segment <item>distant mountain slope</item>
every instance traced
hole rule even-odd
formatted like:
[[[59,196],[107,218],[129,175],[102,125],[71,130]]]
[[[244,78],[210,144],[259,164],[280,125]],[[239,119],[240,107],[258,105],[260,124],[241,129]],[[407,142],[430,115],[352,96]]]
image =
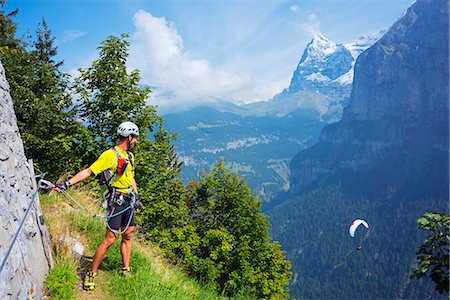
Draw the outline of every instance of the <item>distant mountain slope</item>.
[[[449,122],[449,0],[418,0],[407,12],[379,41],[359,56],[355,66],[355,76],[349,105],[344,109],[342,120],[324,128],[317,144],[297,154],[291,162],[290,190],[269,211],[273,237],[282,243],[293,265],[294,279],[291,285],[292,296],[308,298],[392,299],[396,298],[417,299],[447,297],[435,293],[431,280],[409,281],[409,274],[415,263],[415,252],[424,236],[417,228],[416,219],[429,210],[448,211],[449,195]],[[348,227],[352,220],[363,217],[372,226],[367,235],[359,238],[364,241],[364,250],[355,251],[356,242],[348,236]]]
[[[164,115],[168,131],[179,133],[179,139],[175,144],[181,158],[184,162],[183,180],[187,182],[190,178],[199,178],[202,169],[206,170],[223,156],[230,169],[246,177],[251,188],[264,200],[271,200],[279,191],[286,191],[289,187],[289,166],[291,158],[299,151],[315,143],[323,126],[340,118],[344,102],[349,99],[353,74],[353,67],[356,57],[380,37],[362,37],[355,42],[345,45],[338,45],[319,34],[314,37],[307,46],[292,78],[290,87],[270,101],[249,105],[239,106],[216,99],[210,102],[209,107],[200,107],[181,112]]]
[[[303,110],[281,118],[274,116],[257,117],[251,116],[240,116],[232,113],[220,112],[214,109],[206,107],[199,107],[190,111],[181,113],[171,114],[164,116],[167,128],[171,131],[179,133],[179,137],[175,144],[181,160],[184,162],[182,176],[185,182],[193,178],[199,178],[202,170],[207,170],[223,156],[229,169],[236,172],[245,177],[251,188],[256,191],[262,199],[267,200],[272,198],[281,190],[287,190],[289,186],[289,165],[291,157],[300,150],[305,148],[317,141],[319,134],[325,123],[318,121],[318,113],[312,110]]]

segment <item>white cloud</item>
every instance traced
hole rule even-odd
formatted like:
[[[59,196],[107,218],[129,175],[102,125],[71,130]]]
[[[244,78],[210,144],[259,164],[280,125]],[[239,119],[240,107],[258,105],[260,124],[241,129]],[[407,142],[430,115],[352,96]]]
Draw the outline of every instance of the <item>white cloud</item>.
[[[316,34],[320,33],[320,22],[317,16],[313,13],[308,13],[306,22],[302,22],[298,23],[295,27],[299,30],[306,32],[309,35],[313,36]]]
[[[292,5],[291,4],[290,9],[292,12],[297,12],[299,8],[299,6],[297,5]]]
[[[178,104],[191,102],[199,99],[216,97],[229,100],[236,96],[241,89],[248,88],[252,81],[249,74],[237,74],[231,71],[213,68],[207,60],[191,58],[183,48],[183,39],[178,33],[173,23],[169,22],[163,17],[156,17],[141,9],[134,15],[134,23],[136,30],[132,36],[129,61],[131,68],[141,70],[143,83],[157,88],[159,92],[153,95],[158,105],[170,105],[171,101]]]
[[[80,38],[85,35],[86,35],[86,32],[84,32],[77,30],[68,30],[63,32],[63,36],[61,39],[60,44],[62,44],[73,41]]]

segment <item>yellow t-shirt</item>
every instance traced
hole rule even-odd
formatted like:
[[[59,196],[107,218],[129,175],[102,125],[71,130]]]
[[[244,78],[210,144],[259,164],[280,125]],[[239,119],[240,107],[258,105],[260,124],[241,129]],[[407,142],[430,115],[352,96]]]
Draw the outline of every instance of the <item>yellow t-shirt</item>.
[[[112,183],[113,187],[115,187],[117,192],[124,193],[128,193],[132,192],[132,184],[134,176],[134,169],[129,159],[128,155],[126,151],[122,151],[118,146],[113,147],[117,150],[121,158],[125,159],[128,163],[124,173],[122,175],[116,174],[113,178]],[[102,153],[98,159],[89,167],[92,172],[96,175],[103,171],[111,169],[114,174],[117,167],[117,157],[115,152],[111,148]],[[130,152],[133,161],[134,163],[134,155]]]

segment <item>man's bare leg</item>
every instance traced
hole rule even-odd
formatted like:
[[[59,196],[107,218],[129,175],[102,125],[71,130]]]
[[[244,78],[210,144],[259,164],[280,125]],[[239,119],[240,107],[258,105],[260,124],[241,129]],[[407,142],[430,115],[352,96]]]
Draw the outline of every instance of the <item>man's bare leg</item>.
[[[131,226],[123,233],[121,243],[121,248],[120,246],[122,258],[123,268],[128,268],[130,263],[131,250],[132,246],[131,240],[132,240],[133,233],[135,229],[135,226]],[[124,229],[123,227],[122,230]]]
[[[97,272],[98,268],[102,261],[109,247],[114,243],[116,239],[116,235],[108,229],[107,228],[106,233],[104,239],[100,245],[98,247],[94,255],[93,260],[91,266],[91,272]]]

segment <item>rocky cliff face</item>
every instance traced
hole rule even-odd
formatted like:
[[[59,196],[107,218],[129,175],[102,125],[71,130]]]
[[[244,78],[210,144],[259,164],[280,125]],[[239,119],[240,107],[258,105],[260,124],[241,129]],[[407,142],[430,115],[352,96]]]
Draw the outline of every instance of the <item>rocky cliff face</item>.
[[[0,63],[0,203],[0,234],[1,238],[0,259],[3,261],[28,207],[32,200],[36,190],[33,166],[28,163],[24,153],[23,145],[19,134],[11,98],[9,94],[9,86],[6,80],[3,67]],[[47,241],[48,233],[42,223],[43,220],[39,204],[39,199],[36,199],[22,228],[0,275],[0,299],[40,299],[44,280],[48,272],[51,259]]]
[[[330,183],[339,183],[355,192],[355,188],[368,193],[387,186],[392,186],[397,189],[425,195],[445,195],[448,190],[448,162],[449,64],[448,41],[449,27],[448,0],[418,0],[407,12],[378,42],[358,57],[355,67],[355,74],[351,98],[340,122],[325,127],[321,134],[319,143],[311,148],[296,155],[291,164],[291,192],[296,193],[300,191]]]

